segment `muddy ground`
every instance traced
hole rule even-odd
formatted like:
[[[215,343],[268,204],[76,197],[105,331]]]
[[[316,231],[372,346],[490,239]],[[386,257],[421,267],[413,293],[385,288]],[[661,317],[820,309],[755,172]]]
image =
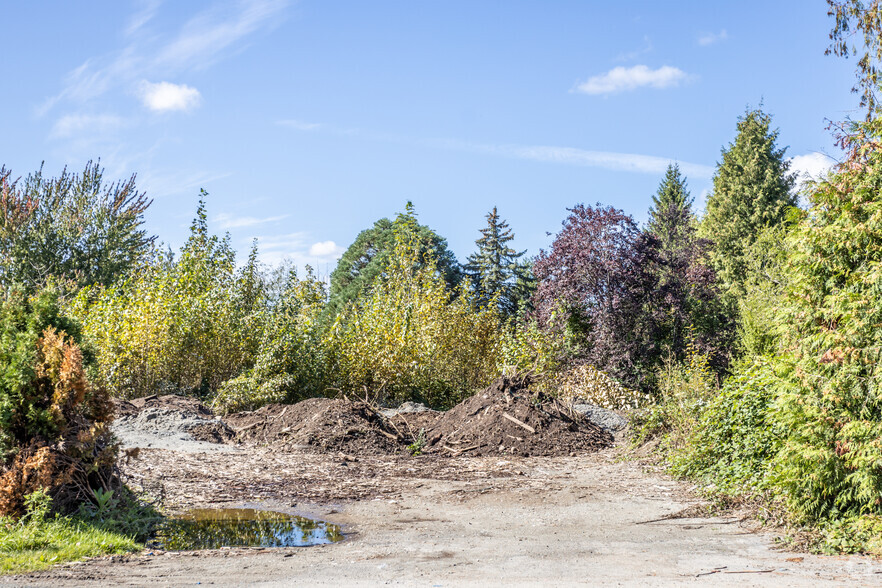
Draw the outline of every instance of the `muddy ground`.
[[[777,548],[772,534],[753,531],[750,521],[709,516],[689,488],[632,459],[625,459],[621,432],[615,445],[598,451],[561,452],[551,457],[512,455],[465,455],[444,451],[414,457],[398,451],[382,453],[319,450],[302,439],[286,446],[255,438],[246,441],[235,430],[260,420],[230,419],[232,436],[223,443],[208,443],[185,434],[199,425],[226,432],[227,423],[210,414],[183,408],[184,416],[154,400],[153,406],[134,407],[120,423],[132,435],[123,469],[128,483],[158,497],[169,512],[205,507],[258,507],[317,518],[341,525],[347,539],[334,545],[277,549],[227,549],[177,553],[154,551],[63,565],[35,575],[0,578],[0,585],[35,586],[172,586],[411,585],[418,586],[499,585],[675,585],[712,583],[750,586],[882,585],[882,562],[864,557],[829,557],[789,552]],[[138,426],[149,430],[142,443],[137,442]],[[154,417],[135,420],[147,408]],[[338,414],[348,430],[360,430]],[[516,413],[524,425],[533,416]],[[173,431],[175,421],[187,431]]]

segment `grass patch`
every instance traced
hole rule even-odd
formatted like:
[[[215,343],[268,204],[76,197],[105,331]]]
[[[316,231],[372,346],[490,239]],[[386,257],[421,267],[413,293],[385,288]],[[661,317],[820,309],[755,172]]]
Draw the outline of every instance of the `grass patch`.
[[[115,493],[111,491],[93,491],[95,502],[82,505],[74,516],[62,516],[51,512],[52,500],[44,490],[33,492],[25,498],[26,514],[18,520],[0,516],[0,575],[38,571],[57,564],[92,557],[127,553],[139,550],[162,516],[150,505],[139,500],[126,488],[122,487]]]
[[[0,574],[18,573],[42,570],[58,563],[73,561],[88,557],[126,553],[138,550],[142,547],[133,537],[101,528],[99,524],[84,520],[77,517],[57,517],[38,519],[40,518],[18,521],[0,517]]]

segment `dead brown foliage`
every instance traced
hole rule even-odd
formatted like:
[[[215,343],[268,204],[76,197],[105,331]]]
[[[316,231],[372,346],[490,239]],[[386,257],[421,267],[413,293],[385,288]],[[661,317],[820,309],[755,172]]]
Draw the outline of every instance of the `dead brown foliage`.
[[[109,429],[113,406],[104,390],[90,388],[84,372],[81,349],[72,339],[50,327],[46,329],[39,340],[34,368],[35,380],[29,384],[46,405],[52,429],[58,433],[49,437],[37,435],[24,442],[6,464],[0,464],[0,515],[17,517],[23,514],[25,496],[42,488],[48,490],[59,510],[66,511],[93,497],[92,489],[113,489],[118,483],[115,468],[117,449]]]

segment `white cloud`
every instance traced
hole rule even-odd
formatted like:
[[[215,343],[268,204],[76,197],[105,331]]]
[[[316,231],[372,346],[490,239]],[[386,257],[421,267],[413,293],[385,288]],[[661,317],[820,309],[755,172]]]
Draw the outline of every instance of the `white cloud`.
[[[586,81],[576,86],[575,91],[592,95],[602,95],[634,90],[641,87],[649,87],[660,89],[677,86],[689,77],[686,73],[678,68],[670,66],[663,66],[654,70],[644,65],[637,65],[629,68],[623,67],[617,67],[604,74],[591,77]]]
[[[625,171],[656,174],[663,174],[670,164],[677,163],[684,175],[697,178],[710,178],[713,173],[713,168],[709,166],[678,161],[674,159],[649,155],[586,150],[566,147],[542,146],[503,147],[502,151],[519,158],[540,161],[603,168],[618,171]]]
[[[718,33],[701,33],[697,40],[698,44],[702,46],[708,46],[727,39],[728,37],[727,32],[724,28]]]
[[[808,181],[821,179],[827,174],[836,163],[836,161],[824,154],[817,152],[795,156],[789,159],[790,163],[790,172],[797,174],[797,183],[796,188],[801,189]]]
[[[158,112],[169,111],[187,111],[199,106],[201,102],[201,95],[198,90],[183,84],[175,84],[168,82],[153,83],[142,81],[139,86],[138,93],[144,105],[151,110]]]
[[[216,216],[212,222],[216,222],[221,230],[251,227],[281,221],[291,215],[284,215],[262,218],[258,218],[246,216],[242,217],[237,217],[230,214],[223,213]]]
[[[50,133],[50,138],[78,138],[83,135],[95,136],[110,133],[124,126],[126,122],[123,118],[112,114],[91,115],[81,114],[64,115],[56,121]]]
[[[570,147],[548,146],[500,145],[477,144],[454,141],[433,142],[435,146],[450,149],[483,153],[533,161],[602,168],[617,171],[657,174],[663,174],[670,164],[675,163],[679,165],[681,171],[688,177],[699,179],[712,177],[714,168],[710,166],[680,161],[673,158],[639,154],[586,150]]]
[[[618,171],[658,174],[663,174],[670,163],[677,163],[685,175],[699,179],[712,177],[714,168],[705,165],[681,161],[673,158],[639,154],[586,150],[571,147],[549,146],[534,146],[510,144],[483,144],[447,139],[417,139],[386,134],[364,132],[356,129],[342,129],[329,125],[316,125],[309,129],[340,136],[357,135],[378,142],[388,142],[419,147],[468,152],[543,162],[603,168]],[[282,125],[292,127],[285,121],[278,121]]]
[[[198,194],[199,189],[207,187],[214,182],[231,176],[231,173],[215,173],[207,171],[177,172],[169,173],[152,171],[149,167],[145,170],[138,173],[138,187],[146,191],[149,198],[160,198],[181,195],[192,196]],[[142,154],[136,160],[142,162],[150,157],[149,153]]]
[[[157,54],[156,63],[162,66],[175,67],[204,67],[214,62],[223,51],[247,36],[264,27],[272,26],[280,21],[278,15],[287,5],[287,0],[247,0],[237,4],[238,8],[232,19],[227,16],[230,11],[223,8],[210,9],[198,15],[185,24],[178,36]]]
[[[125,34],[130,37],[138,32],[150,21],[154,18],[162,0],[139,0],[140,9],[130,17],[125,28]]]
[[[288,0],[243,0],[215,5],[191,18],[172,37],[153,33],[150,29],[151,23],[159,9],[159,3],[148,0],[132,16],[122,31],[130,43],[115,52],[105,56],[90,58],[63,77],[63,89],[56,95],[47,99],[37,109],[37,115],[43,115],[60,102],[69,101],[85,103],[115,89],[138,90],[138,81],[147,78],[163,78],[189,71],[205,69],[224,57],[242,49],[244,40],[258,32],[271,29],[282,21],[282,14]]]
[[[330,241],[317,242],[310,246],[309,251],[309,255],[318,258],[323,258],[329,260],[336,260],[343,254],[344,249],[336,244],[334,241]]]

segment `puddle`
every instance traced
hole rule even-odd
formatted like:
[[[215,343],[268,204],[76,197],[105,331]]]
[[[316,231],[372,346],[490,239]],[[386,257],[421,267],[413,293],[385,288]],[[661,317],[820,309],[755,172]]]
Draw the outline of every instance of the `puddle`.
[[[251,509],[196,509],[163,524],[152,543],[159,548],[167,550],[193,550],[243,546],[258,547],[288,547],[326,544],[341,541],[344,537],[340,526],[283,513]]]

